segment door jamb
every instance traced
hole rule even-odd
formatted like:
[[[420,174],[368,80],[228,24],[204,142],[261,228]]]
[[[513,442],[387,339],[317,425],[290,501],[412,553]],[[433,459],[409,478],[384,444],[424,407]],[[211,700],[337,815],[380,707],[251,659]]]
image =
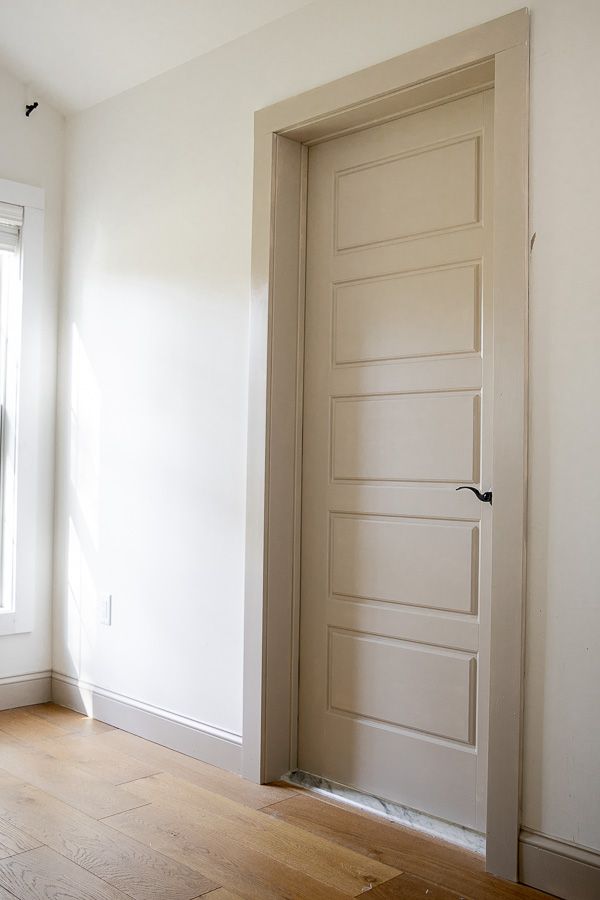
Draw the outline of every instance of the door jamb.
[[[527,430],[528,171],[529,13],[523,9],[258,111],[255,115],[254,201],[253,213],[244,656],[243,774],[258,783],[274,780],[295,766],[298,644],[305,206],[308,145],[494,85],[495,90],[494,165],[494,339],[505,341],[515,365],[494,368],[494,516],[488,789],[487,870],[516,882],[518,875],[518,838],[520,821]]]

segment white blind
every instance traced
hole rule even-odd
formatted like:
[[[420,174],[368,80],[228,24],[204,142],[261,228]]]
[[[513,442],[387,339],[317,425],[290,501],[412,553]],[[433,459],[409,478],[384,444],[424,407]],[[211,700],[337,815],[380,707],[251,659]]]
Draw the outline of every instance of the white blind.
[[[11,204],[0,202],[0,251],[4,250],[15,251],[19,243],[20,231],[23,224],[23,207]]]

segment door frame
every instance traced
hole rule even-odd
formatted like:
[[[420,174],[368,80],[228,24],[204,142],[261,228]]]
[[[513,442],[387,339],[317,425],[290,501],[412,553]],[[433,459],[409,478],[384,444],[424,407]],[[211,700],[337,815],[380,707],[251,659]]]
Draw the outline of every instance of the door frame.
[[[486,870],[514,881],[518,879],[518,839],[520,822],[527,430],[529,14],[523,9],[265,108],[255,113],[255,134],[246,535],[244,653],[243,774],[255,782],[273,781],[295,766],[297,729],[298,651],[304,292],[307,163],[308,146],[494,86],[494,337],[506,350],[494,364],[493,420],[494,521],[493,538]]]

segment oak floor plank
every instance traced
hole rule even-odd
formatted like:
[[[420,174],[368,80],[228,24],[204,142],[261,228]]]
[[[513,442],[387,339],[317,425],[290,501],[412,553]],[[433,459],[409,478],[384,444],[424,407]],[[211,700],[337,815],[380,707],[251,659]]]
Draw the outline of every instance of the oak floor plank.
[[[483,857],[363,812],[351,810],[338,803],[327,801],[305,792],[264,809],[262,813],[298,826],[400,870],[429,880],[450,890],[476,900],[548,900],[547,895],[526,887],[502,880],[486,873]]]
[[[91,818],[30,785],[23,784],[8,776],[0,776],[0,817],[17,828],[21,828],[60,855],[107,882],[134,900],[191,900],[219,885],[198,871],[168,858],[150,847],[117,833],[112,828]]]
[[[441,863],[455,866],[479,873],[485,872],[484,858],[480,855],[453,844],[435,838],[424,833],[394,823],[383,818],[349,806],[331,797],[326,798],[307,791],[301,791],[294,796],[263,809],[264,813],[281,820],[314,830],[331,840],[347,842],[364,854],[373,857],[406,851],[429,855],[435,850],[435,858]]]
[[[94,777],[83,770],[66,765],[45,749],[37,748],[23,744],[16,740],[0,734],[0,768],[14,776],[33,785],[66,802],[93,817],[98,818],[135,807],[141,802],[123,787],[113,785]]]
[[[162,771],[157,765],[142,760],[114,749],[103,746],[79,733],[64,734],[59,738],[55,738],[38,745],[38,749],[44,749],[54,757],[69,765],[73,765],[94,777],[113,785],[121,785]]]
[[[203,900],[240,900],[240,896],[233,894],[224,888],[220,888],[205,897]],[[197,897],[196,900],[200,900]]]
[[[88,735],[108,732],[114,730],[113,726],[66,708],[53,703],[45,703],[27,707],[27,712],[38,717],[46,720],[52,724],[61,728],[65,733],[82,734]]]
[[[486,875],[483,858],[415,831],[353,809],[332,798],[320,798],[299,788],[285,785],[256,786],[232,774],[108,726],[93,731],[86,718],[48,703],[0,717],[0,900],[114,900],[115,896],[132,900],[340,900],[345,897],[373,896],[373,900],[460,900],[550,900],[548,895]],[[106,812],[125,797],[127,809]],[[14,774],[2,773],[3,762],[11,767]]]
[[[14,826],[10,823],[0,818],[0,859],[6,858],[15,854],[34,849],[41,846],[40,842]]]
[[[65,736],[65,731],[57,725],[31,713],[27,710],[2,710],[0,714],[0,740],[6,735],[12,738],[33,745],[36,741]]]
[[[234,842],[251,850],[262,852],[279,861],[308,874],[312,877],[351,896],[398,874],[398,870],[314,835],[309,831],[284,822],[276,822],[259,810],[250,809],[234,801],[167,774],[160,774],[129,784],[130,791],[167,812],[170,806],[176,808],[178,816],[191,824],[200,819],[205,820]]]
[[[158,770],[183,778],[193,783],[252,808],[260,808],[286,798],[295,793],[296,788],[286,785],[258,785],[245,780],[240,776],[200,761],[123,731],[116,730],[108,734],[103,734],[93,739],[97,745],[122,752],[146,763],[157,766]]]
[[[199,817],[193,821],[179,815],[175,808],[160,808],[152,804],[114,816],[105,821],[120,832],[154,847],[167,855],[203,872],[214,881],[240,897],[252,900],[341,900],[350,894],[325,884],[294,868],[264,853],[249,848],[232,840],[218,825],[212,817]]]
[[[418,877],[407,874],[403,874],[368,891],[369,900],[405,900],[470,900],[465,896]]]
[[[70,862],[45,846],[18,855],[6,860],[0,861],[0,885],[8,890],[19,900],[66,900],[70,898],[81,900],[125,900],[124,894],[78,866]]]

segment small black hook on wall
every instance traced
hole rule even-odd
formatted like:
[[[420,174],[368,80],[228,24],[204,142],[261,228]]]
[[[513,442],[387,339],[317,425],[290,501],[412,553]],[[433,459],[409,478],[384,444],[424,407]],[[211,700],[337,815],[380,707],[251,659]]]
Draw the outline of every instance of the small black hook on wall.
[[[39,105],[38,101],[26,105],[25,110],[26,110],[25,114],[27,118],[31,115],[32,111],[36,109]]]

